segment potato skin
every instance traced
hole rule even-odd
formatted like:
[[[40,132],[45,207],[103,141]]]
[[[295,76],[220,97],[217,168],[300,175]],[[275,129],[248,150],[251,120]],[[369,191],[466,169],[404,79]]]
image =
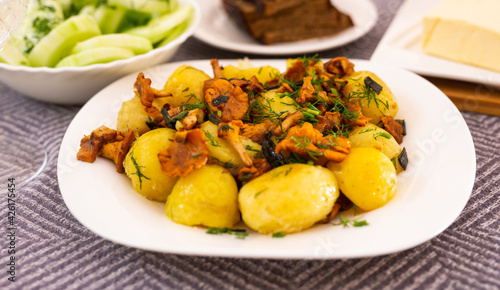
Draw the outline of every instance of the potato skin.
[[[399,155],[402,150],[401,148],[394,138],[386,130],[370,123],[365,126],[361,127],[356,127],[350,132],[349,139],[353,148],[364,147],[372,147],[381,151],[390,159]],[[386,136],[390,136],[390,138],[385,138],[379,134],[383,134]]]
[[[330,213],[339,193],[337,181],[333,173],[325,167],[300,164],[289,164],[274,169],[247,183],[241,188],[238,199],[243,221],[251,228],[264,234],[279,233],[294,233],[308,228],[324,218]]]
[[[371,147],[366,147],[362,148],[353,148],[346,158],[340,163],[331,162],[327,164],[328,168],[333,171],[338,181],[340,190],[356,205],[363,210],[368,211],[380,208],[392,199],[396,193],[397,187],[397,183],[396,170],[390,159],[383,152]]]
[[[293,105],[295,102],[291,97],[287,96],[280,97],[280,95],[274,92],[263,92],[263,97],[259,97],[258,99],[264,107],[269,108],[275,113],[282,115],[286,113],[286,112],[293,113],[297,111],[296,106]],[[264,112],[269,113],[269,110],[264,110]]]
[[[218,130],[218,126],[209,121],[207,121],[202,124],[200,128],[205,132],[205,136],[207,140],[207,145],[210,152],[210,156],[212,160],[225,167],[228,169],[233,170],[240,168],[244,166],[243,162],[236,151],[232,147],[229,142],[221,138],[217,137]],[[261,145],[252,141],[252,140],[240,137],[242,142],[245,147],[247,152],[250,157],[255,157],[261,150]],[[253,150],[248,150],[249,147]]]
[[[165,208],[166,215],[177,223],[190,226],[200,225],[208,227],[232,227],[240,220],[240,216],[237,202],[238,190],[236,182],[230,173],[221,166],[217,165],[207,165],[199,169],[194,171],[186,177],[182,177],[176,182],[171,194],[168,196]]]
[[[167,176],[162,172],[160,163],[158,159],[158,153],[167,149],[171,144],[175,134],[175,130],[168,128],[160,128],[148,132],[139,137],[131,148],[124,161],[125,172],[130,179],[135,190],[142,195],[149,199],[161,202],[165,202],[173,187],[178,178],[171,178]],[[140,177],[138,171],[140,171]]]
[[[195,95],[198,100],[203,100],[204,98],[203,85],[204,87],[204,81],[209,79],[210,77],[202,71],[187,65],[182,65],[174,71],[174,73],[169,77],[164,86],[163,90],[172,94],[172,98],[166,98],[168,103],[173,107],[177,107],[188,101],[192,94]],[[193,97],[189,102],[192,103],[196,101]]]
[[[254,74],[258,80],[263,84],[267,83],[270,80],[280,75],[280,71],[275,68],[270,66],[256,67],[246,68],[242,69],[232,65],[228,65],[223,67],[222,74],[223,76],[228,79],[232,78],[245,79],[249,80]]]
[[[363,115],[372,119],[370,122],[374,124],[379,124],[381,116],[395,116],[399,110],[397,100],[385,82],[372,72],[366,71],[359,71],[344,77],[347,82],[343,89],[343,92],[345,96],[353,98],[357,97],[361,93],[368,91],[363,80],[367,77],[369,77],[383,87],[380,94],[375,94],[377,101],[363,97],[359,101]]]
[[[118,114],[117,125],[117,131],[118,131],[125,135],[127,134],[129,128],[132,129],[136,138],[149,131],[151,129],[145,124],[149,120],[148,115],[145,110],[145,106],[141,103],[140,98],[136,95],[131,100],[123,102],[122,106]],[[153,102],[153,106],[160,110],[167,101],[167,98],[156,98]]]

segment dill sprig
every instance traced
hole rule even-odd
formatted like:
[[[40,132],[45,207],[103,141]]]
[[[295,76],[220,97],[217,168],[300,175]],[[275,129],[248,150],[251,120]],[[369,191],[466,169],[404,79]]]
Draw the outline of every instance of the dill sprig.
[[[205,131],[204,130],[205,136],[212,146],[217,147],[221,147],[220,143],[215,138],[209,131]]]
[[[138,164],[135,158],[134,157],[133,152],[131,152],[131,159],[133,164],[136,169],[136,172],[132,172],[131,175],[137,175],[139,179],[140,185],[140,189],[142,189],[142,178],[144,178],[148,180],[150,180],[150,178],[146,176],[141,172],[141,168],[145,167],[143,166],[138,165]]]
[[[244,239],[249,235],[247,231],[244,229],[230,229],[226,227],[221,228],[213,227],[211,228],[209,228],[206,233],[209,234],[218,235],[226,233],[227,234],[233,235],[238,239]]]
[[[295,147],[299,148],[300,150],[304,150],[309,157],[314,160],[316,160],[322,155],[321,151],[320,151],[316,149],[312,149],[307,146],[312,145],[312,141],[306,136],[294,136],[290,139],[295,143]]]
[[[280,119],[283,115],[287,113],[288,111],[277,112],[273,111],[271,104],[275,100],[271,100],[266,98],[256,98],[251,104],[248,112],[252,112],[253,122],[255,124],[264,122],[268,120],[272,122],[278,120],[281,125],[281,121]]]
[[[383,113],[381,109],[388,110],[389,106],[388,100],[383,101],[378,97],[376,92],[372,89],[364,84],[360,83],[360,78],[356,79],[349,79],[356,82],[356,87],[359,87],[359,91],[352,91],[347,97],[349,102],[353,98],[357,103],[364,99],[367,101],[367,106],[370,106],[371,102],[374,102],[378,110]]]
[[[188,111],[200,108],[201,109],[205,107],[205,104],[203,100],[199,100],[195,95],[191,93],[187,101],[181,105],[180,106],[180,110],[183,111],[185,110]],[[195,102],[194,103],[190,103],[190,100],[194,98],[195,100]]]

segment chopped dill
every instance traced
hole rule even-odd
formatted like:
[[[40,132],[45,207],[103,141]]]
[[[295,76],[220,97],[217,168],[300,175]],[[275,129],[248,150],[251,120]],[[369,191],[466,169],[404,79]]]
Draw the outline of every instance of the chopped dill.
[[[201,109],[205,107],[203,100],[199,100],[196,96],[196,95],[191,93],[191,94],[188,95],[190,96],[186,102],[181,105],[180,104],[180,109],[184,111],[184,110],[188,111],[196,109]],[[196,102],[190,103],[190,102],[194,97],[195,101]]]
[[[249,145],[245,145],[244,147],[247,151],[251,151],[259,153],[263,151],[256,149],[255,149]]]
[[[235,130],[228,124],[224,125],[223,125],[218,128],[219,131],[224,131]]]
[[[229,161],[227,162],[223,162],[218,159],[218,158],[211,156],[210,157],[210,161],[218,164],[228,169],[233,169],[238,168],[238,166],[234,164]]]
[[[219,140],[216,140],[214,136],[208,131],[204,131],[205,135],[205,136],[208,140],[212,146],[217,147],[221,147],[221,146],[218,141]]]
[[[369,132],[374,131],[377,129],[375,128],[368,128],[370,129],[365,129],[358,132],[357,134],[361,134]]]
[[[280,118],[289,111],[276,112],[272,110],[271,104],[275,100],[270,100],[264,97],[263,100],[259,99],[255,99],[250,106],[248,112],[252,111],[253,121],[254,124],[264,122],[268,120],[272,122],[276,120],[281,124]]]
[[[257,197],[258,196],[268,189],[267,187],[255,193],[254,197]]]
[[[335,225],[342,225],[344,228],[347,227],[351,226],[356,227],[360,227],[369,225],[367,221],[365,220],[349,219],[342,215],[341,214],[339,221],[339,223],[334,223],[330,222],[330,224]]]
[[[386,138],[386,139],[390,139],[392,137],[389,133],[385,132],[378,132],[374,134],[373,133],[373,138],[376,139],[376,137],[380,136]]]
[[[278,232],[276,233],[274,233],[272,234],[272,238],[282,238],[286,236],[286,233]]]
[[[389,105],[388,100],[384,101],[377,97],[377,93],[372,89],[368,86],[364,85],[360,83],[360,79],[351,79],[349,80],[355,81],[357,85],[355,86],[359,87],[359,91],[352,91],[348,97],[348,101],[349,100],[353,99],[359,102],[363,99],[366,99],[367,103],[367,107],[368,105],[369,107],[371,102],[374,102],[377,108],[380,112],[384,112],[380,109],[383,108],[385,113],[385,111],[389,109]]]
[[[290,138],[292,139],[291,140],[295,142],[295,147],[304,150],[311,159],[315,160],[319,159],[317,158],[322,155],[321,151],[314,149],[308,148],[308,146],[312,144],[312,143],[307,136],[303,136],[299,137],[298,136],[294,136]]]
[[[207,230],[206,234],[218,235],[226,233],[227,234],[233,235],[238,239],[244,239],[249,235],[247,231],[244,229],[230,229],[226,227],[221,228],[213,227]]]
[[[309,61],[311,61],[315,63],[319,62],[321,59],[319,58],[317,53],[312,56],[309,56],[309,57],[305,55],[302,57],[297,57],[297,60],[302,61],[306,67],[309,65]]]
[[[139,166],[136,160],[133,155],[133,152],[131,152],[131,159],[133,164],[136,169],[136,172],[131,173],[131,175],[137,175],[139,179],[140,185],[140,189],[142,189],[142,178],[146,178],[144,179],[150,180],[150,178],[149,178],[142,173],[140,169],[141,167],[145,167],[143,166]]]

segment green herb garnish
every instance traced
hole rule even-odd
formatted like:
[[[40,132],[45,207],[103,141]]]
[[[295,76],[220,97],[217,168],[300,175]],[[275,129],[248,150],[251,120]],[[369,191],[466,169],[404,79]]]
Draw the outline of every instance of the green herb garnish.
[[[233,235],[238,239],[244,239],[249,235],[246,231],[245,229],[230,229],[226,227],[222,228],[212,227],[214,228],[209,228],[206,233],[209,234],[217,235],[226,233],[227,234]]]
[[[279,232],[277,233],[273,233],[272,236],[274,238],[281,238],[286,236],[286,233]]]
[[[140,185],[140,189],[142,189],[142,178],[146,178],[144,179],[150,180],[150,178],[149,178],[143,174],[142,173],[140,169],[141,168],[145,166],[140,166],[136,161],[136,160],[133,155],[133,152],[131,152],[131,159],[133,164],[136,169],[136,172],[131,173],[131,175],[137,175],[139,179]]]
[[[347,227],[351,226],[356,227],[360,227],[364,226],[369,225],[365,220],[358,221],[357,219],[349,219],[342,215],[341,217],[340,215],[339,223],[331,223],[329,224],[336,225],[342,225],[344,228]]]

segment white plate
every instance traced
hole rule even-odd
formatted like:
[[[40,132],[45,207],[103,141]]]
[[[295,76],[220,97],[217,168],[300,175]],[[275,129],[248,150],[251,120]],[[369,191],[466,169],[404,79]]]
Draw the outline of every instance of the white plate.
[[[168,253],[256,258],[344,258],[363,257],[386,254],[411,248],[432,238],[448,227],[463,209],[471,193],[475,175],[475,152],[470,132],[460,113],[444,94],[426,80],[410,72],[364,61],[354,61],[358,70],[371,70],[384,79],[398,98],[400,109],[398,117],[406,120],[408,133],[402,145],[408,149],[410,164],[407,171],[399,175],[399,186],[397,195],[385,207],[363,214],[369,226],[355,228],[345,228],[328,224],[315,226],[303,232],[289,235],[283,238],[274,238],[251,231],[246,240],[240,240],[228,235],[208,235],[204,229],[185,226],[173,223],[165,214],[163,205],[146,199],[134,191],[126,175],[116,173],[114,163],[101,157],[93,164],[76,161],[76,156],[81,138],[103,124],[115,129],[117,113],[123,101],[131,98],[136,74],[128,75],[108,86],[91,99],[74,118],[67,131],[62,142],[58,162],[58,177],[62,196],[72,214],[86,227],[102,237],[127,246]],[[144,71],[145,75],[153,80],[153,87],[162,87],[168,76],[181,64],[189,64],[210,74],[211,68],[208,60],[203,60],[161,65]],[[271,65],[283,70],[286,60],[253,60],[254,65]],[[220,60],[221,65],[235,64],[236,60]]]
[[[219,0],[203,0],[198,2],[202,9],[202,18],[201,23],[193,35],[200,40],[208,44],[222,49],[252,54],[271,55],[303,54],[312,52],[316,52],[341,46],[353,41],[366,34],[376,23],[378,16],[377,10],[373,3],[369,0],[332,0],[338,9],[350,15],[355,26],[329,37],[324,37],[295,42],[281,43],[266,45],[260,43],[255,40],[247,33],[237,26],[226,14]]]
[[[421,22],[424,15],[440,2],[433,0],[407,0],[400,8],[376,49],[370,60],[404,68],[423,75],[458,80],[473,82],[475,83],[500,87],[500,73],[448,60],[425,54],[422,50],[420,41],[422,26]]]

